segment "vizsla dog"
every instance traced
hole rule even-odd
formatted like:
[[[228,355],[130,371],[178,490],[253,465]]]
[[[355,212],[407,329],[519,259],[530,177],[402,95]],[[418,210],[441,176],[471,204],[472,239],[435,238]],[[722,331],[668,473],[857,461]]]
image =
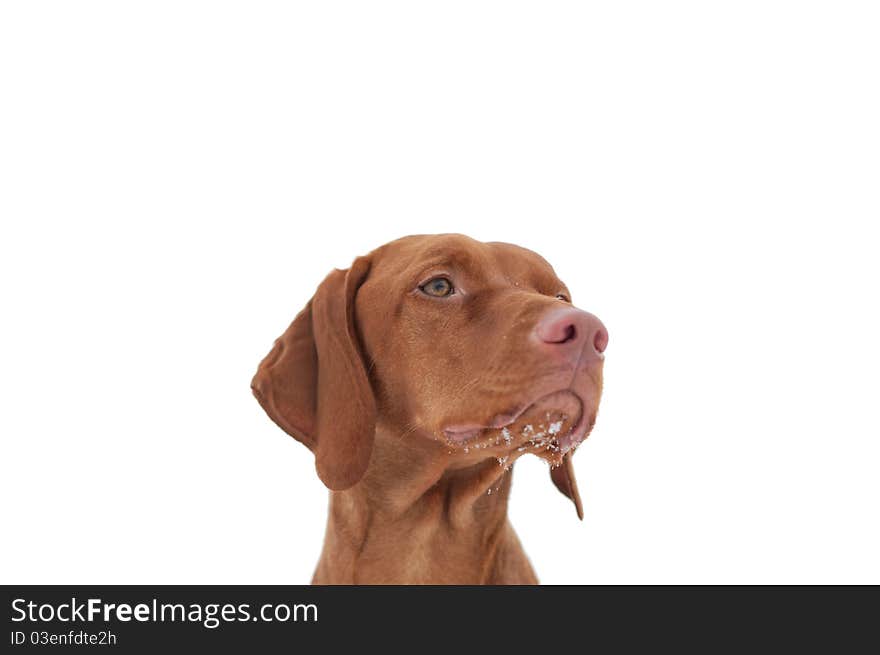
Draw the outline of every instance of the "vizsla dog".
[[[348,270],[333,270],[259,366],[252,383],[253,392],[271,419],[315,454],[318,476],[332,492],[324,546],[312,583],[317,584],[537,584],[537,578],[506,515],[512,466],[522,454],[533,453],[550,463],[553,483],[575,503],[579,518],[583,514],[570,456],[593,428],[601,393],[603,360],[608,334],[597,317],[571,306],[570,293],[545,260],[533,252],[507,243],[482,243],[461,235],[405,236],[356,259]]]

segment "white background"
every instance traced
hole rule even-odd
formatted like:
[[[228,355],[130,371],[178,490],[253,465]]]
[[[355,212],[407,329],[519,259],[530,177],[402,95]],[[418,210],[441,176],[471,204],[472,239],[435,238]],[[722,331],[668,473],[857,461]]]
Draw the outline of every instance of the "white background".
[[[385,3],[5,2],[0,10],[0,298],[0,428],[2,432],[0,578],[5,583],[308,583],[322,542],[327,500],[308,452],[266,418],[248,389],[256,365],[328,271],[393,238],[407,234],[456,231],[531,247],[552,262],[582,307],[599,315],[610,329],[605,396],[596,430],[575,459],[587,516],[582,524],[536,458],[517,464],[511,517],[543,583],[880,583],[878,378],[880,327],[877,302],[880,157],[880,22],[876,2],[755,2],[411,2]]]

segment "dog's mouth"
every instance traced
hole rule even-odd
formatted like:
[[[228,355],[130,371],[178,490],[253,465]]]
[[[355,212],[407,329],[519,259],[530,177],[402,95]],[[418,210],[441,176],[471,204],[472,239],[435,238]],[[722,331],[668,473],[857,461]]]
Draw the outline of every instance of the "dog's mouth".
[[[515,411],[496,416],[489,425],[468,425],[450,426],[443,430],[445,441],[453,450],[467,454],[489,451],[494,455],[499,450],[508,454],[498,458],[501,464],[511,455],[534,453],[554,466],[561,464],[564,455],[577,447],[589,434],[595,421],[595,408],[591,408],[572,390],[563,390],[551,393]]]

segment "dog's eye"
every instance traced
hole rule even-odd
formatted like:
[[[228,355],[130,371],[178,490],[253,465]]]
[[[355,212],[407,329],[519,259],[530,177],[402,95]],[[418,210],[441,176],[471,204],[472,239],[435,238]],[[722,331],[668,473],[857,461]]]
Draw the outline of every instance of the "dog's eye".
[[[432,279],[420,286],[421,291],[427,295],[435,297],[445,297],[450,295],[454,292],[454,288],[450,280],[444,277],[438,277]]]
[[[556,295],[556,298],[565,302],[569,303],[571,302],[569,298],[564,294],[561,293]]]

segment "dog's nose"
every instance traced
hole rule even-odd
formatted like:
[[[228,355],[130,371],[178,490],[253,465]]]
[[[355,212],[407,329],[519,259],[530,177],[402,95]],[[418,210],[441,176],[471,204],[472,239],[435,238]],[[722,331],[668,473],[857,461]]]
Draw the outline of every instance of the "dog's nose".
[[[541,343],[549,347],[560,354],[572,353],[579,356],[583,348],[587,348],[586,354],[601,357],[608,343],[608,333],[605,327],[597,317],[591,314],[573,307],[568,307],[552,311],[541,319],[536,328],[536,334]]]

